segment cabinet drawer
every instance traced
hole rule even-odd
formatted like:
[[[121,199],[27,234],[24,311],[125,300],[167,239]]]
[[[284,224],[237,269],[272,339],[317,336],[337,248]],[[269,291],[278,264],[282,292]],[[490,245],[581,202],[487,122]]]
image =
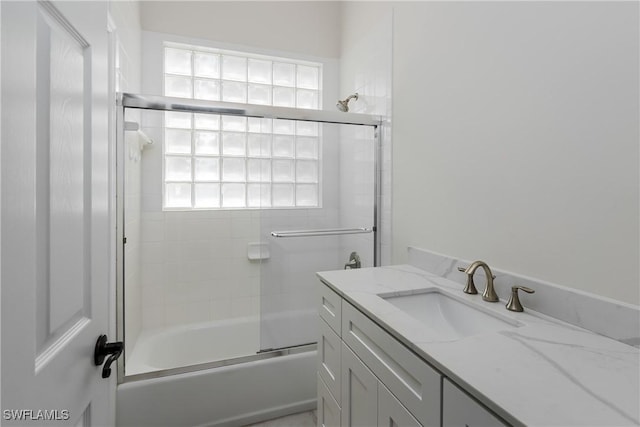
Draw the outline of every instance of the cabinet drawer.
[[[469,396],[455,385],[449,380],[446,377],[443,381],[443,427],[457,427],[461,426],[474,427],[503,427],[507,425],[494,415],[482,405]]]
[[[317,320],[320,324],[320,337],[318,343],[318,351],[317,355],[318,361],[318,373],[337,402],[341,402],[341,340],[324,320]]]
[[[341,427],[341,411],[338,404],[331,394],[320,376],[317,377],[318,402],[317,413],[318,427]]]
[[[342,339],[404,405],[423,426],[440,426],[440,403],[441,375],[389,334],[347,302],[343,300],[342,311]]]
[[[325,320],[330,327],[334,330],[334,332],[340,336],[341,332],[341,304],[342,298],[321,281],[319,287],[319,313],[321,318]]]

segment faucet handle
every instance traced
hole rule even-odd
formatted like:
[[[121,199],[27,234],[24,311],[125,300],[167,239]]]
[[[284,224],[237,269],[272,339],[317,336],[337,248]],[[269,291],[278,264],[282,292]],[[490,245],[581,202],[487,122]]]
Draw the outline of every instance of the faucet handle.
[[[524,310],[521,304],[519,299],[518,290],[521,290],[530,294],[535,293],[534,290],[527,287],[521,286],[512,286],[512,290],[511,295],[506,305],[507,310],[517,312],[523,312]]]

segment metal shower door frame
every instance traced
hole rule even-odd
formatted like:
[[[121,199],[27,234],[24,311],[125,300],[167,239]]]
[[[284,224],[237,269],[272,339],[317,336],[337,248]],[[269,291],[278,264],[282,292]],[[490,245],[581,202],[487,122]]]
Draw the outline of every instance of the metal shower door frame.
[[[373,233],[373,249],[374,267],[380,265],[379,208],[380,204],[381,174],[381,132],[382,118],[378,116],[354,113],[348,113],[320,110],[314,110],[212,101],[126,93],[119,93],[117,97],[116,116],[116,318],[117,341],[125,341],[124,331],[124,280],[125,276],[124,253],[125,236],[124,221],[125,204],[124,163],[125,109],[134,109],[227,115],[259,118],[278,119],[335,124],[370,126],[374,128],[374,180],[373,227],[365,231]],[[151,378],[233,364],[230,359],[206,364],[136,375],[136,379]],[[285,351],[277,350],[272,353],[268,352],[250,356],[237,358],[239,363],[251,360],[290,354]],[[125,382],[125,356],[117,360],[117,384]]]

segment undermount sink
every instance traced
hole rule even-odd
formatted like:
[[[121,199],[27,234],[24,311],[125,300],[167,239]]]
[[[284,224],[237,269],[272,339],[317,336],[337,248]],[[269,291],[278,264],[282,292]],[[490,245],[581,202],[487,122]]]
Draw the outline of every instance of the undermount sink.
[[[421,292],[403,296],[379,294],[379,296],[399,309],[420,322],[433,331],[437,338],[444,339],[457,339],[483,333],[508,329],[520,326],[519,322],[500,316],[496,313],[490,313],[458,300],[436,289],[427,289]]]

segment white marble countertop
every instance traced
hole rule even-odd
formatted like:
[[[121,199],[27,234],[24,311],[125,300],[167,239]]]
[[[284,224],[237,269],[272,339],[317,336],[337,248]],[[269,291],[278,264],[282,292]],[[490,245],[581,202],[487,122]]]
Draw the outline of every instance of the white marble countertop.
[[[640,350],[617,341],[525,309],[524,313],[514,313],[505,309],[505,301],[490,303],[483,301],[480,295],[465,295],[460,284],[407,265],[324,272],[317,273],[322,281],[428,362],[510,423],[514,425],[545,426],[617,426],[640,425]],[[420,322],[381,298],[378,294],[410,294],[428,288],[433,288],[484,311],[518,323],[520,325],[456,339],[443,339]]]

